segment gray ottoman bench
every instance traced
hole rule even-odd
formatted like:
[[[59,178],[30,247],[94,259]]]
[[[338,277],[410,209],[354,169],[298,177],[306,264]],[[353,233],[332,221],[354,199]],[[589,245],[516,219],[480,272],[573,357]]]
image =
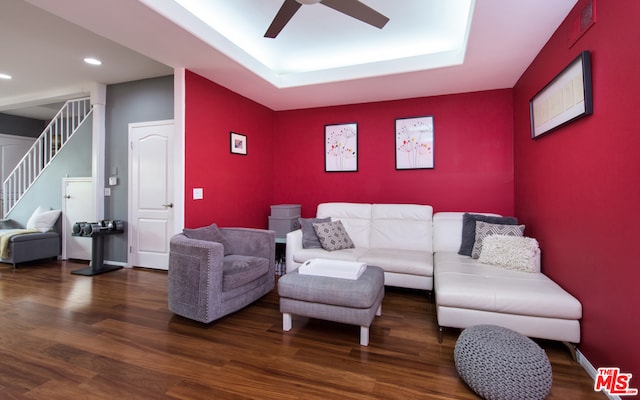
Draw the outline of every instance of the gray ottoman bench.
[[[340,323],[351,324],[360,326],[360,345],[367,346],[369,342],[369,328],[375,316],[381,314],[381,305],[384,294],[384,274],[381,268],[369,265],[362,275],[356,280],[319,276],[299,274],[297,270],[287,273],[278,280],[278,292],[280,296],[280,310],[283,314],[283,331],[289,331],[292,327],[292,314],[296,315],[327,320]]]
[[[549,360],[544,350],[529,338],[509,329],[492,325],[477,325],[465,329],[459,336],[454,349],[454,359],[456,368],[459,374],[469,387],[484,399],[544,399],[550,392],[552,381],[552,372]]]

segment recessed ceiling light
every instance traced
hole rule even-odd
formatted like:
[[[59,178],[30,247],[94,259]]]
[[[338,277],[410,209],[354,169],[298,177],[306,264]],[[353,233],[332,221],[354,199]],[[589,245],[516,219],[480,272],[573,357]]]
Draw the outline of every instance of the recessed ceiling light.
[[[95,58],[87,57],[89,58],[85,58],[84,61],[85,62],[92,65],[101,65],[102,63],[101,61]]]
[[[8,80],[12,79],[12,76],[7,74],[1,73],[0,74],[0,79],[3,79]]]

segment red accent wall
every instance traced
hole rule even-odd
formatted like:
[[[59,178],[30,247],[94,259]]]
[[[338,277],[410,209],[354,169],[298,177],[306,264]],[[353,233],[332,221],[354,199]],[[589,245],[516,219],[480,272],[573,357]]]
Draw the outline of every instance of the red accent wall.
[[[637,113],[637,94],[640,87],[640,50],[638,52],[640,4],[637,0],[597,1],[596,22],[571,49],[568,45],[568,39],[577,10],[585,4],[581,1],[558,29],[514,87],[515,173],[515,212],[527,226],[528,234],[535,236],[541,243],[544,272],[579,299],[583,304],[582,340],[579,349],[595,367],[619,367],[625,372],[634,374],[633,387],[640,387],[640,346],[637,341],[640,324],[637,308],[640,304],[640,261],[637,253],[638,225],[640,218],[640,134]],[[528,100],[583,50],[591,50],[594,105],[594,113],[535,140],[530,139]]]
[[[185,158],[185,227],[197,227],[216,222],[220,226],[236,226],[266,228],[273,197],[274,157],[274,138],[273,134],[274,116],[273,111],[204,78],[187,70],[185,78],[186,93],[185,106]],[[239,155],[230,153],[230,130],[247,136],[247,155]],[[204,188],[204,200],[192,200],[192,188]]]
[[[513,98],[511,89],[321,108],[277,112],[275,119],[275,202],[301,204],[303,216],[314,216],[318,203],[334,201],[392,203],[415,203],[433,205],[435,211],[457,211],[464,210],[487,211],[512,215],[514,210],[513,151]],[[433,115],[434,121],[435,168],[419,170],[395,170],[395,118]],[[324,172],[324,124],[351,123],[358,122],[358,172]]]

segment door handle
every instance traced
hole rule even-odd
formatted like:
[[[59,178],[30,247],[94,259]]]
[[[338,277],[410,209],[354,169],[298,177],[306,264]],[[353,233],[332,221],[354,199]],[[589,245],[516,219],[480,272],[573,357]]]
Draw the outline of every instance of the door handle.
[[[166,204],[162,204],[163,207],[169,208],[173,208],[173,203],[170,203]]]

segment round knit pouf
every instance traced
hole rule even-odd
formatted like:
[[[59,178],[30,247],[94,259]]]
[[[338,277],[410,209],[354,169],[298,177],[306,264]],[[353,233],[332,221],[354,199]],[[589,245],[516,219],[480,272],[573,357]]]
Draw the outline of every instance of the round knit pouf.
[[[459,374],[469,387],[484,399],[496,400],[525,399],[544,399],[550,392],[552,381],[552,374],[550,362],[544,350],[529,338],[506,328],[490,325],[477,325],[465,329],[460,335],[456,343],[454,351],[454,357],[456,368]]]

